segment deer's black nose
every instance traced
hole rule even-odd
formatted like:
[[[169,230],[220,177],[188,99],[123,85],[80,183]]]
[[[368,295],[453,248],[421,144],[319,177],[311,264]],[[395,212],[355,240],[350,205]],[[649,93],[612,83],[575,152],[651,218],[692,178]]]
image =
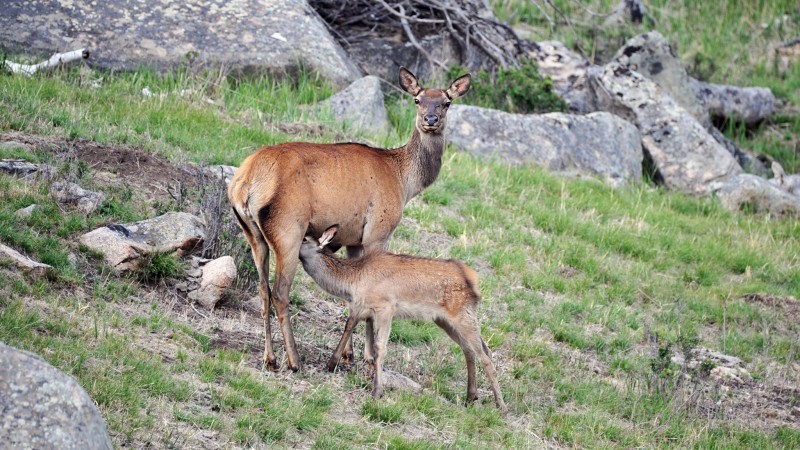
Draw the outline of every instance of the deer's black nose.
[[[428,126],[432,126],[438,123],[439,119],[438,115],[434,114],[426,114],[423,118],[426,123]]]

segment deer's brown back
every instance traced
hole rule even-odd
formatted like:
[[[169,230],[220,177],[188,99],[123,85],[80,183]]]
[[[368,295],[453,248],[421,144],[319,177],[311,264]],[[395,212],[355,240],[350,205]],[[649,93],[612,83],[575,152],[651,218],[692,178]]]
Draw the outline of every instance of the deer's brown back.
[[[318,235],[332,224],[339,224],[340,230],[334,242],[344,245],[357,245],[372,237],[363,235],[365,229],[384,227],[387,235],[399,222],[403,206],[403,195],[399,170],[397,166],[398,151],[381,150],[357,144],[329,144],[285,143],[260,149],[245,160],[235,175],[229,191],[233,202],[246,202],[251,205],[269,205],[276,214],[292,215],[293,220],[308,222],[312,233]]]
[[[367,298],[376,298],[387,297],[398,304],[398,314],[403,315],[400,307],[427,308],[431,311],[438,309],[445,311],[453,317],[466,308],[473,310],[480,300],[475,272],[470,268],[459,261],[425,258],[387,253],[383,253],[369,258],[362,258],[365,266],[361,269],[362,277],[357,284],[366,291],[363,295]],[[419,317],[413,314],[405,314],[409,317]]]

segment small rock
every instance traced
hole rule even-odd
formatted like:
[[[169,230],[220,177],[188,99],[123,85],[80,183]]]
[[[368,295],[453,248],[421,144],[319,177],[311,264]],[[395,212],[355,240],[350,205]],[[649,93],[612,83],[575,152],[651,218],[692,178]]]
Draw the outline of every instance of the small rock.
[[[776,216],[789,216],[800,217],[800,197],[789,193],[764,178],[749,174],[739,174],[729,179],[716,182],[711,185],[714,193],[720,200],[723,206],[731,210],[739,210],[745,207],[752,207],[757,212],[767,212]]]
[[[31,174],[37,172],[39,169],[39,165],[23,160],[16,160],[4,159],[0,161],[0,171],[11,175],[22,176]]]
[[[23,220],[27,219],[31,217],[35,211],[41,210],[41,206],[36,204],[32,204],[28,206],[20,209],[15,212],[15,216],[19,219]]]
[[[231,256],[223,256],[207,263],[202,269],[202,276],[199,289],[189,293],[189,298],[198,302],[209,309],[213,309],[216,304],[223,296],[225,289],[231,286],[236,277],[236,268],[234,260]]]
[[[27,144],[16,141],[5,141],[0,143],[0,151],[4,151],[10,153],[18,152],[19,153],[34,153],[34,148]]]
[[[85,214],[89,214],[97,209],[105,199],[105,195],[102,193],[86,190],[74,183],[68,182],[54,182],[51,186],[50,190],[57,202],[67,204],[73,204],[77,205],[78,209]]]
[[[383,368],[384,380],[385,387],[400,390],[409,391],[414,393],[418,393],[422,391],[422,386],[418,383],[406,376],[399,373]]]
[[[386,134],[390,132],[391,128],[386,110],[381,87],[381,79],[375,76],[367,76],[357,80],[343,90],[337,93],[330,98],[315,105],[314,109],[318,111],[327,108],[331,109],[336,120],[343,121],[353,128],[374,134]]]
[[[238,169],[238,167],[226,165],[215,165],[213,166],[209,166],[205,168],[206,172],[215,178],[220,179],[224,181],[227,186],[232,179],[235,173]]]
[[[713,368],[710,372],[710,378],[715,381],[719,382],[732,381],[738,383],[742,383],[746,380],[752,379],[750,373],[745,369],[741,367],[733,367],[719,366]]]
[[[10,260],[18,267],[24,270],[29,271],[36,276],[43,276],[48,269],[52,269],[52,266],[35,261],[7,246],[0,244],[0,259],[5,259]]]
[[[190,262],[190,263],[193,268],[197,268],[207,263],[213,259],[199,257],[197,256],[192,256]]]
[[[189,278],[200,278],[203,274],[203,270],[199,268],[194,268],[186,271],[186,276]]]

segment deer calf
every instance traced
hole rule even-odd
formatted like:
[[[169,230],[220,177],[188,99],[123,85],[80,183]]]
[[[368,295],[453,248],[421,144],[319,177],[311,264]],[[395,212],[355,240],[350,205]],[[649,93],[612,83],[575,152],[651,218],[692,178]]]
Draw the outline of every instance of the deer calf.
[[[377,329],[377,340],[367,331],[367,346],[373,349],[375,369],[372,397],[379,398],[384,393],[382,366],[385,355],[393,317],[432,320],[460,345],[465,356],[467,368],[467,401],[474,401],[477,397],[475,356],[479,357],[491,384],[497,407],[506,412],[489,349],[481,337],[475,310],[480,300],[476,272],[459,261],[424,258],[390,253],[385,251],[371,253],[356,259],[341,259],[325,248],[339,229],[336,224],[325,231],[319,241],[310,236],[305,237],[300,249],[300,260],[304,269],[322,289],[349,302],[350,312],[342,337],[328,364],[328,369],[332,370],[336,367],[355,326],[361,320],[371,320]]]

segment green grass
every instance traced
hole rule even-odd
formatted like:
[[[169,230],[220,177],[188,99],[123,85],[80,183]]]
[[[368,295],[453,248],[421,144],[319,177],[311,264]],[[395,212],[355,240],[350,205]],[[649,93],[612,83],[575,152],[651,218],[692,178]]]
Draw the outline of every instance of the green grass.
[[[534,167],[510,167],[448,150],[439,180],[404,210],[413,223],[400,225],[390,244],[392,249],[462,259],[480,272],[483,302],[478,311],[482,333],[500,367],[500,385],[511,412],[505,419],[495,410],[482,369],[477,370],[481,399],[465,407],[466,369],[460,348],[432,323],[395,320],[386,367],[419,381],[425,390],[418,395],[389,389],[382,400],[370,399],[371,382],[358,367],[353,372],[324,374],[319,365],[337,338],[300,320],[315,305],[306,297],[311,281],[299,274],[292,297],[295,328],[308,372],[272,374],[260,371],[261,341],[222,346],[216,340],[238,304],[204,322],[187,319],[182,299],[165,301],[169,278],[179,274],[182,266],[172,256],[156,255],[143,269],[153,284],[132,276],[119,276],[102,264],[101,256],[76,244],[78,235],[106,223],[139,220],[152,213],[127,186],[109,186],[105,205],[88,217],[51,201],[46,181],[26,182],[0,174],[0,241],[55,268],[41,279],[19,274],[5,262],[0,263],[0,341],[35,352],[78,379],[98,404],[117,446],[191,447],[199,429],[215,435],[212,446],[235,447],[538,448],[546,445],[581,448],[797,448],[800,432],[792,423],[767,428],[748,415],[748,407],[736,405],[737,414],[710,412],[683,402],[679,390],[667,387],[681,376],[679,368],[653,351],[700,345],[742,358],[756,381],[770,388],[779,375],[795,386],[800,382],[789,368],[798,363],[798,324],[779,309],[744,300],[746,293],[800,298],[800,225],[797,220],[726,211],[714,199],[697,199],[648,185],[612,189],[592,180],[560,179]],[[304,72],[295,80],[278,80],[265,76],[237,79],[186,73],[93,74],[103,79],[99,88],[91,88],[74,69],[29,78],[0,75],[0,130],[90,139],[109,145],[131,145],[181,160],[237,164],[258,146],[291,139],[329,141],[344,129],[322,118],[328,128],[321,136],[290,135],[279,132],[282,123],[314,120],[300,107],[330,95],[331,86]],[[716,82],[770,85],[778,95],[797,105],[798,74],[778,75],[743,44],[731,24],[739,24],[760,42],[780,30],[754,32],[772,13],[792,5],[773,0],[752,8],[729,2],[712,11],[713,2],[696,7],[704,14],[688,14],[689,3],[661,0],[649,4],[663,34],[679,42],[679,54],[686,63],[700,53],[719,61],[708,77]],[[784,136],[767,126],[752,131],[726,130],[740,142],[769,153],[792,168],[792,140],[800,131],[795,117],[784,117]],[[376,143],[389,146],[401,145],[411,131],[414,111],[406,95],[389,97],[389,117],[396,131]],[[57,164],[46,151],[11,149],[0,156]],[[92,168],[72,162],[58,172],[92,185]],[[531,1],[515,18],[546,27]],[[584,37],[560,25],[549,31],[573,44]],[[729,404],[737,387],[728,395],[710,393],[695,402]],[[27,219],[18,219],[13,212],[36,202],[42,208]],[[575,2],[554,2],[576,15]],[[598,11],[616,1],[587,2]],[[493,2],[510,11],[523,3]],[[428,248],[427,236],[436,238],[436,248]],[[156,95],[142,96],[145,86]]]

